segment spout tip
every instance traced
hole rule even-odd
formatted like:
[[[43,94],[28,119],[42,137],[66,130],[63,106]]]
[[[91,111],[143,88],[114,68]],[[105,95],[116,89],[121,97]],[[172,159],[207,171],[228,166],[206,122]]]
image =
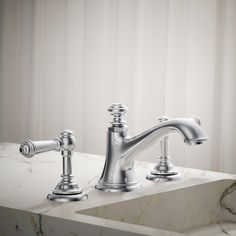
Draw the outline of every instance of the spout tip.
[[[185,140],[185,144],[186,143],[190,145],[199,145],[203,143],[208,140],[208,137],[203,137],[205,138],[201,138],[192,140]]]

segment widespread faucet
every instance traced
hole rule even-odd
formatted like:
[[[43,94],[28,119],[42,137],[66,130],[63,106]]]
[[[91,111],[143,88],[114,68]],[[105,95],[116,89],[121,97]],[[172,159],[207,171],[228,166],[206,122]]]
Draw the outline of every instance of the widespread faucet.
[[[110,106],[108,110],[113,116],[113,120],[107,132],[107,139],[106,158],[102,174],[95,188],[102,191],[111,192],[130,191],[137,188],[141,188],[141,185],[134,173],[134,162],[136,158],[136,154],[144,150],[154,144],[157,140],[166,136],[173,131],[177,131],[182,135],[184,142],[190,145],[193,144],[201,144],[209,138],[206,135],[194,118],[183,118],[169,119],[149,129],[134,137],[130,137],[128,127],[123,117],[128,109],[126,106],[120,103],[115,103]]]

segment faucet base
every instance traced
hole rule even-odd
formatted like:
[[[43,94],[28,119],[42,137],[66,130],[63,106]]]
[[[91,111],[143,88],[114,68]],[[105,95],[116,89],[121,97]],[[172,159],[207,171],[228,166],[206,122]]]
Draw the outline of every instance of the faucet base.
[[[47,199],[54,201],[63,202],[78,201],[82,200],[86,200],[88,197],[86,193],[84,193],[82,189],[75,183],[74,178],[72,175],[62,175],[62,179],[52,191],[52,193],[47,195]]]
[[[52,200],[50,201],[65,202],[77,201],[86,200],[88,199],[88,195],[86,193],[82,192],[83,193],[75,194],[68,195],[64,194],[56,194],[52,193],[47,195],[47,199]]]
[[[142,185],[138,182],[131,185],[132,184],[107,184],[109,185],[105,184],[99,183],[94,187],[98,190],[106,192],[114,192],[112,193],[119,192],[126,192],[133,191],[133,190],[142,188]]]
[[[166,174],[165,173],[155,174],[150,173],[146,175],[146,178],[147,180],[156,181],[158,180],[159,182],[159,179],[168,178],[173,176],[178,175],[178,172],[175,172]]]
[[[153,170],[146,176],[146,179],[151,180],[156,180],[158,178],[163,178],[173,176],[178,174],[179,172],[175,167],[170,161],[170,157],[160,157],[159,159],[159,163],[155,165]]]

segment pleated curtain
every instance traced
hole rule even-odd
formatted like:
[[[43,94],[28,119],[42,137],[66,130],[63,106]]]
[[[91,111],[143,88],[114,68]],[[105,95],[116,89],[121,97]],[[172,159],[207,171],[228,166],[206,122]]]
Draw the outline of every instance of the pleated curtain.
[[[202,145],[194,146],[186,146],[180,134],[176,133],[170,134],[169,153],[175,165],[236,173],[236,147],[235,143],[236,123],[236,1],[232,0],[85,0],[0,0],[0,141],[20,143],[28,138],[35,140],[56,138],[62,129],[70,129],[74,131],[77,142],[77,151],[104,155],[106,147],[106,131],[112,118],[106,109],[114,102],[124,103],[129,109],[125,116],[131,137],[157,124],[159,117],[165,115],[171,118],[197,116],[201,118],[203,128],[209,137],[209,141]],[[157,161],[160,154],[159,141],[150,148],[139,154],[139,160]]]

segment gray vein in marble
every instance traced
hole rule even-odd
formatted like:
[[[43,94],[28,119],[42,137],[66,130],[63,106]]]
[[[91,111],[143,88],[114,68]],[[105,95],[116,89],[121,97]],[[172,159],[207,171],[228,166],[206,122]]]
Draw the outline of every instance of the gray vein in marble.
[[[236,180],[234,183],[233,181],[233,185],[232,183],[228,188],[225,189],[220,198],[220,206],[227,210],[227,211],[233,215],[236,215],[236,213],[233,209],[226,205],[223,201],[226,196],[230,194],[234,191],[236,190]]]
[[[63,202],[55,202],[55,204],[51,207],[41,212],[41,214],[45,214],[54,209],[63,204]]]
[[[150,199],[151,200],[147,202],[144,206],[140,213],[135,220],[135,223],[138,223],[140,219],[144,213],[147,207],[151,204],[152,200],[152,196]]]
[[[34,205],[33,207],[25,208],[23,209],[25,210],[36,213],[37,212],[39,214],[44,215],[48,213],[52,210],[58,207],[63,204],[65,203],[61,202],[52,202],[46,199],[45,198],[44,202],[38,205]]]
[[[45,235],[42,229],[42,216],[41,214],[37,214],[38,220],[38,221],[37,223],[32,215],[31,216],[31,221],[34,228],[34,230],[37,236],[43,236]]]
[[[220,216],[220,214],[219,213],[215,213],[211,218],[209,221],[209,224],[207,225],[215,224],[213,223],[217,222],[217,220]]]
[[[38,214],[39,227],[39,231],[38,232],[40,236],[42,235],[43,236],[44,234],[43,230],[42,229],[42,215],[40,214]]]
[[[90,186],[93,181],[98,179],[98,176],[96,176],[92,177],[91,179],[89,179],[87,183],[84,187],[85,188]],[[93,186],[92,185],[92,187],[93,187]]]
[[[224,234],[229,235],[229,233],[225,230],[221,224],[222,223],[218,223],[218,224],[220,228],[220,229]]]
[[[97,183],[97,179],[100,177],[96,175],[97,176],[95,176],[88,180],[87,184],[84,186],[82,186],[83,190],[85,190],[86,192],[90,192],[89,191],[94,189],[95,184]],[[94,184],[91,183],[94,181]]]

